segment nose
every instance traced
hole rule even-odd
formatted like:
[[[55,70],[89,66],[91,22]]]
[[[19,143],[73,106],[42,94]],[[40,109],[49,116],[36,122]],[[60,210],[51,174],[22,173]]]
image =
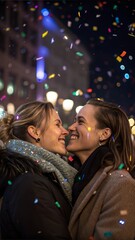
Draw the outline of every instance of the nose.
[[[63,126],[62,128],[62,134],[64,135],[68,135],[69,134],[68,130],[66,130]]]
[[[68,129],[70,131],[72,131],[76,129],[76,122],[75,122],[69,126]]]

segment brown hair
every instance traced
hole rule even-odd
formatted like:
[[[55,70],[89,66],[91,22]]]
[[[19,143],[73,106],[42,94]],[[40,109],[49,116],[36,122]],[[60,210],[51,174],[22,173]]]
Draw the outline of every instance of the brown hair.
[[[38,128],[39,126],[40,128],[41,123],[44,118],[46,119],[46,129],[50,118],[50,116],[52,109],[54,109],[53,105],[49,102],[47,102],[33,101],[22,105],[17,109],[14,115],[10,114],[6,114],[6,116],[2,119],[0,121],[0,138],[5,144],[8,140],[13,139],[20,139],[26,141],[28,140],[27,133],[27,127],[30,125],[32,125]]]
[[[97,109],[95,116],[96,119],[98,123],[98,124],[97,128],[102,129],[107,127],[111,129],[112,133],[107,143],[112,154],[113,154],[114,162],[114,169],[118,168],[121,163],[124,163],[125,168],[131,170],[134,165],[133,152],[133,143],[131,137],[131,129],[129,123],[128,118],[125,112],[118,106],[116,104],[110,103],[100,99],[91,99],[86,103],[92,105],[96,107]]]

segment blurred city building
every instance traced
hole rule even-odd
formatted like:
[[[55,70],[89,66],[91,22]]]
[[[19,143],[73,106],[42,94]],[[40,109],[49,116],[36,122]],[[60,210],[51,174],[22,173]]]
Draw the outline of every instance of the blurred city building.
[[[54,104],[58,110],[65,124],[70,123],[70,121],[74,115],[76,107],[85,103],[87,99],[87,90],[89,87],[89,74],[90,56],[84,47],[73,33],[66,29],[59,20],[45,9],[42,1],[33,1],[29,5],[27,1],[0,1],[0,55],[1,59],[0,64],[0,105],[4,107],[6,111],[13,113],[19,105],[29,101],[38,100],[46,100],[47,96],[46,94],[51,91],[57,93],[56,100]],[[65,100],[69,99],[65,105]],[[71,108],[69,110],[69,104],[71,104]],[[50,102],[53,96],[51,96]]]

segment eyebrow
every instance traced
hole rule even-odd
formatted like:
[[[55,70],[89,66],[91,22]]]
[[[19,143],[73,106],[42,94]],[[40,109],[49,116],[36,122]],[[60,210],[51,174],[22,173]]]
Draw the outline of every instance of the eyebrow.
[[[61,124],[62,124],[62,121],[59,119],[55,119],[55,122],[57,122]]]
[[[86,121],[86,119],[82,116],[77,116],[76,118],[75,116],[75,121],[78,120],[84,119],[82,120]]]

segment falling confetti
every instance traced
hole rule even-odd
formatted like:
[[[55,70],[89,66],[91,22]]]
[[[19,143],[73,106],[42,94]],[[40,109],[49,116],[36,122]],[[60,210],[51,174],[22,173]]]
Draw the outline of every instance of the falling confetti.
[[[56,200],[55,205],[59,208],[61,208],[61,206],[59,202],[57,201]]]

